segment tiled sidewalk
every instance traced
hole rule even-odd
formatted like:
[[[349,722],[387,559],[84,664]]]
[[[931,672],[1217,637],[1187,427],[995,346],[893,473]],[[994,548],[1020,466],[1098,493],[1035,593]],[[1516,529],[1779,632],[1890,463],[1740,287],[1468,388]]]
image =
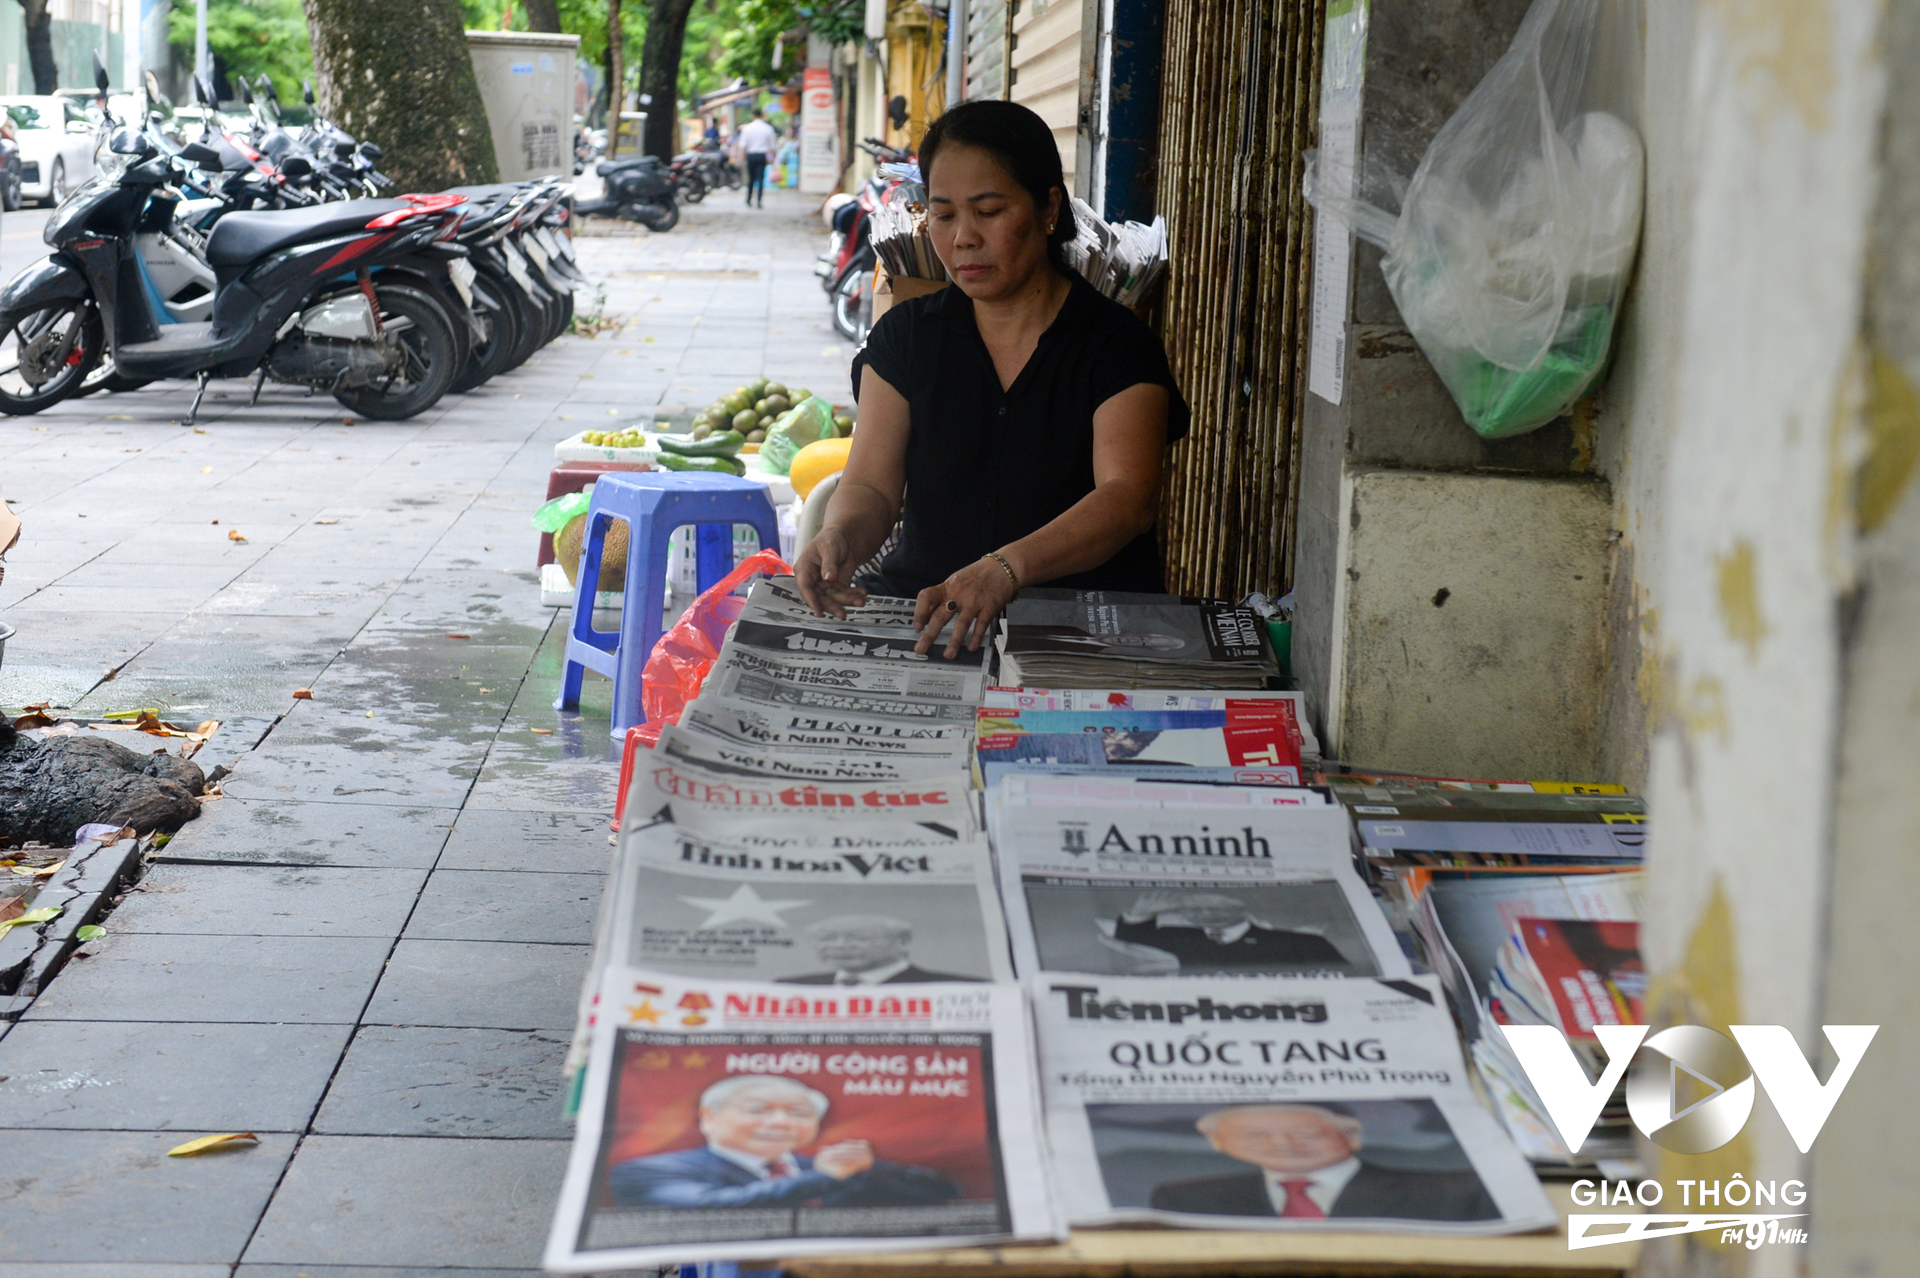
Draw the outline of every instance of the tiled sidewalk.
[[[809,268],[823,236],[807,200],[775,193],[762,213],[714,196],[665,237],[581,239],[582,257],[628,324],[592,340],[564,338],[522,369],[409,424],[346,423],[337,403],[270,390],[253,410],[236,382],[203,415],[201,433],[177,425],[189,394],[178,384],[70,403],[37,418],[0,420],[0,486],[27,527],[0,591],[0,617],[20,628],[0,670],[0,706],[47,700],[91,712],[156,705],[178,717],[283,716],[107,922],[107,929],[0,1040],[0,1274],[8,1278],[395,1278],[534,1274],[566,1153],[559,1071],[602,884],[617,763],[609,761],[606,682],[590,678],[580,715],[554,713],[562,626],[538,602],[529,514],[542,498],[554,440],[598,422],[634,420],[656,403],[698,403],[761,373],[843,395],[847,358]],[[163,1156],[192,1135],[257,1132],[258,1146],[190,1160]]]

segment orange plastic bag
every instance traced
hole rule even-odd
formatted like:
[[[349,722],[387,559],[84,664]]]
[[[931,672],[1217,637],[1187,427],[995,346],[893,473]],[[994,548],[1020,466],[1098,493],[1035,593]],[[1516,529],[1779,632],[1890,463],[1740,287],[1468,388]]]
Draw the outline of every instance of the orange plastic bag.
[[[731,573],[699,596],[674,625],[664,633],[648,657],[642,672],[642,708],[647,722],[636,730],[649,748],[653,746],[663,725],[677,722],[686,705],[696,698],[728,631],[743,609],[745,600],[732,592],[756,574],[778,575],[792,572],[775,550],[761,550],[737,565]]]

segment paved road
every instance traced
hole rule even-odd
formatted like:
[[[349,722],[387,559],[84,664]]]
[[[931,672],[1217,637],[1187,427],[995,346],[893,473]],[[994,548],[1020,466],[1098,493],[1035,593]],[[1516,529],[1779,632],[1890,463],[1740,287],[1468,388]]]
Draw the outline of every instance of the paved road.
[[[667,236],[581,239],[581,254],[626,322],[594,339],[564,338],[524,368],[408,424],[353,423],[333,400],[272,391],[250,410],[237,383],[211,398],[200,431],[180,426],[185,384],[88,399],[0,425],[0,487],[26,525],[0,588],[0,616],[19,628],[0,670],[0,706],[47,700],[88,713],[144,706],[235,725],[222,753],[240,755],[226,794],[175,839],[80,959],[11,1027],[0,1025],[0,1270],[10,1278],[212,1278],[270,1276],[533,1275],[567,1149],[559,1070],[603,877],[616,768],[607,755],[607,683],[591,676],[581,714],[555,713],[560,626],[538,603],[529,513],[543,497],[553,442],[589,423],[645,419],[658,403],[699,402],[754,375],[842,388],[850,350],[834,338],[810,265],[820,231],[800,197],[776,194],[765,211],[702,205]],[[257,1148],[187,1161],[161,1156],[190,1135],[255,1131]]]

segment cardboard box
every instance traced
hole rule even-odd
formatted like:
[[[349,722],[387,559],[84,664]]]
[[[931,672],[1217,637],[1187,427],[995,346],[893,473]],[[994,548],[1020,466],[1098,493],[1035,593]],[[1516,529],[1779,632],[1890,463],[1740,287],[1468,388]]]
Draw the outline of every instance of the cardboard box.
[[[873,292],[872,322],[877,324],[884,313],[896,303],[929,294],[946,288],[950,282],[907,277],[894,278],[890,276],[884,265],[876,265]]]

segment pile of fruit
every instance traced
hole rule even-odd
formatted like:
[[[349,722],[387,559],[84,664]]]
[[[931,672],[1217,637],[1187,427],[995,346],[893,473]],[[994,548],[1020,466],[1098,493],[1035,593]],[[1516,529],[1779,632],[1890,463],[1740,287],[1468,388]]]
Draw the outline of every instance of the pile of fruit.
[[[621,431],[585,431],[581,437],[583,443],[593,446],[620,448],[641,448],[646,446],[646,437],[636,428],[628,428]]]
[[[783,384],[762,378],[737,388],[694,416],[692,420],[692,434],[696,441],[716,432],[739,431],[750,444],[760,444],[766,440],[766,431],[780,415],[807,399],[811,393],[805,389],[790,389]],[[850,417],[835,415],[835,428],[841,436],[851,435],[853,422]]]

